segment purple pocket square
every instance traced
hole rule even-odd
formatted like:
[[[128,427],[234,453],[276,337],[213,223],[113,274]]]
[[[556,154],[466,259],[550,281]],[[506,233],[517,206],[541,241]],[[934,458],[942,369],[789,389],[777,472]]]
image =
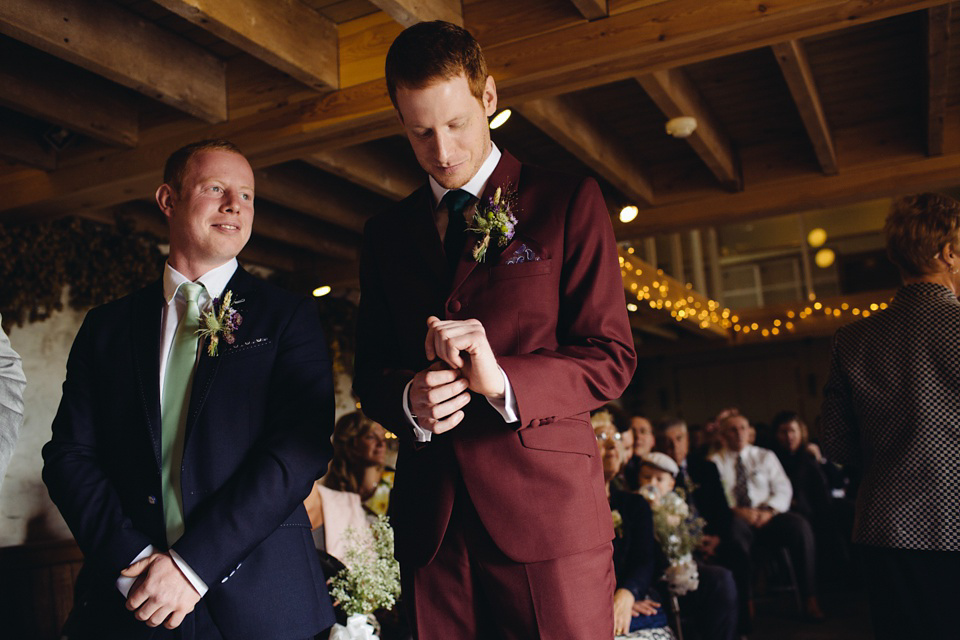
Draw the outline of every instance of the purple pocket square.
[[[527,262],[531,262],[540,261],[541,259],[534,251],[525,244],[521,244],[519,248],[503,263],[507,265],[519,264]]]

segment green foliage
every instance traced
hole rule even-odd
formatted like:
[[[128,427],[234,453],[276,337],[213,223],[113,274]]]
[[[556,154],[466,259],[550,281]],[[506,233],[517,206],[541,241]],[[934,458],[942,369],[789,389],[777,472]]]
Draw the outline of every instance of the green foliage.
[[[121,221],[115,226],[77,218],[63,218],[43,223],[18,225],[0,224],[0,310],[6,327],[44,320],[63,307],[61,299],[64,286],[69,286],[69,305],[77,310],[87,309],[125,295],[160,277],[164,258],[158,248],[158,238],[149,234],[133,231],[129,224]]]

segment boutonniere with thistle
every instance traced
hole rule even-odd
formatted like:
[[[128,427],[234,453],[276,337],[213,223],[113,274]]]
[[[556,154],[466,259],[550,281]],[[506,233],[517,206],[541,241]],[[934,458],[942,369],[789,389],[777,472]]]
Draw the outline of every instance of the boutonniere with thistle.
[[[483,235],[473,250],[473,256],[476,262],[483,262],[492,239],[496,238],[498,246],[505,247],[514,236],[517,220],[513,213],[516,209],[516,192],[507,188],[498,187],[486,207],[479,206],[466,230]]]
[[[214,357],[218,355],[218,346],[221,338],[228,344],[232,344],[236,341],[233,333],[239,328],[242,322],[242,317],[232,305],[232,291],[228,290],[224,294],[222,300],[215,298],[213,302],[213,309],[202,314],[201,327],[197,332],[201,340],[209,339],[207,351],[209,356]]]

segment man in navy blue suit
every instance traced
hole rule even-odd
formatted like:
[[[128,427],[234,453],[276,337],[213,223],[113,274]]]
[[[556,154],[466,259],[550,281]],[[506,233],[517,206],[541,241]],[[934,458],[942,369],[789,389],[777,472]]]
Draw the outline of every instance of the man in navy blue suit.
[[[255,279],[238,265],[236,257],[249,239],[253,221],[254,175],[248,162],[231,142],[215,140],[190,144],[171,155],[155,199],[170,225],[170,250],[161,281],[89,312],[74,342],[51,441],[44,447],[44,482],[86,556],[77,583],[74,608],[63,633],[70,638],[172,638],[270,640],[310,638],[335,622],[302,502],[330,459],[334,406],[331,367],[315,304]]]

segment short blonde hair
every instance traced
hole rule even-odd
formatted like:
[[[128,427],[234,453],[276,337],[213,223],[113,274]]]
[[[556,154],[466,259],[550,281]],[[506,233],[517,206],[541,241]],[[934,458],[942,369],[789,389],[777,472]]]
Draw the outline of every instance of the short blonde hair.
[[[889,258],[898,268],[903,277],[915,277],[927,275],[935,271],[934,265],[940,251],[948,242],[959,250],[958,243],[960,239],[960,202],[950,197],[934,193],[923,193],[903,197],[894,201],[884,227]]]

